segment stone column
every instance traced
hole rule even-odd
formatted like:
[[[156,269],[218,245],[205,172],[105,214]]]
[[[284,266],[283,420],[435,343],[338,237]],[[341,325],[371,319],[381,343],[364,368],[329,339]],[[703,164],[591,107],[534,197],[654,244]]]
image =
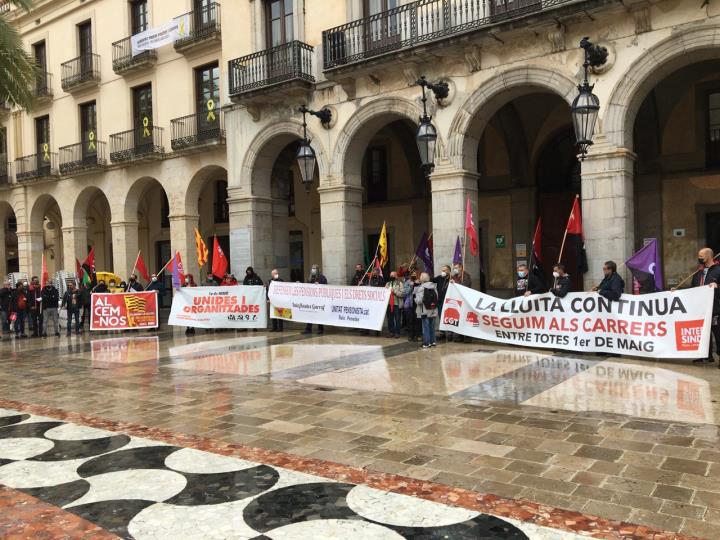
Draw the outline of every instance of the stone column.
[[[237,278],[243,278],[246,266],[252,266],[258,275],[265,280],[275,263],[275,256],[273,252],[273,202],[271,198],[251,195],[241,188],[229,188],[228,193],[230,236],[230,254],[226,254],[230,261],[231,269]]]
[[[127,279],[131,271],[136,259],[139,250],[138,245],[138,221],[122,221],[120,222],[111,222],[113,253],[113,271],[123,279]]]
[[[2,254],[0,257],[0,281],[4,281],[5,277],[8,272],[7,259],[8,261],[8,253],[7,253],[5,228],[4,223],[0,223],[0,249],[2,249]]]
[[[599,283],[603,277],[602,266],[605,261],[612,260],[617,263],[620,273],[625,277],[626,289],[630,291],[631,283],[630,275],[623,264],[634,252],[635,236],[633,174],[636,155],[627,149],[612,147],[599,140],[591,149],[590,153],[582,165],[582,213],[584,234],[589,270],[585,275],[584,284],[587,289]]]
[[[198,265],[194,231],[199,223],[199,215],[169,215],[171,246],[172,253],[179,252],[182,260],[184,273],[188,274],[192,274],[195,279],[196,283],[201,284],[205,277],[201,277]],[[207,264],[204,268],[205,276],[208,268]]]
[[[63,269],[70,272],[74,272],[76,268],[76,258],[82,262],[87,254],[87,226],[71,226],[62,228],[63,254]]]
[[[322,247],[322,261],[310,261],[311,264],[322,264],[323,272],[326,276],[330,284],[344,285],[348,284],[354,271],[354,265],[363,260],[363,226],[362,203],[362,188],[346,185],[328,185],[322,182],[318,190],[320,196]]]
[[[44,248],[44,233],[41,231],[17,231],[18,242],[19,262],[19,269],[21,273],[25,273],[30,277],[35,273],[39,273],[41,269],[42,255]]]
[[[274,257],[272,267],[277,268],[282,278],[288,280],[290,276],[289,263],[289,227],[288,222],[289,218],[288,205],[288,200],[274,198],[272,205],[272,232]],[[269,276],[261,275],[263,281],[269,280]]]
[[[432,213],[433,235],[434,261],[436,274],[440,272],[440,267],[445,264],[451,265],[458,234],[462,243],[465,226],[465,219],[466,199],[470,198],[476,230],[481,216],[478,216],[478,175],[467,171],[448,168],[438,167],[431,177],[432,193]],[[470,274],[473,288],[478,288],[480,283],[480,256],[471,256],[468,239],[464,265],[465,271]]]

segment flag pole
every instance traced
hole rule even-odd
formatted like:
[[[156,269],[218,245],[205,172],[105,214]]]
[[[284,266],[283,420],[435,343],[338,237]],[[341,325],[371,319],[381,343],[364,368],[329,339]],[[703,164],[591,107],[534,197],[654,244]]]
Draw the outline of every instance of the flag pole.
[[[564,251],[564,247],[566,242],[568,228],[570,220],[569,216],[568,221],[568,225],[566,225],[566,229],[565,230],[561,247],[559,254],[558,263],[559,265],[562,261],[562,256]],[[575,200],[579,199],[579,195],[576,194]],[[573,209],[572,209],[571,208],[571,212],[570,216],[573,216],[572,215]],[[574,204],[573,202],[573,207],[574,209]]]
[[[678,289],[683,285],[690,279],[703,269],[703,267],[699,268],[695,271],[684,278],[681,282],[676,285],[673,289]],[[715,262],[720,257],[720,253],[716,254],[713,259]]]
[[[462,270],[460,279],[460,283],[462,284],[464,279],[464,274],[466,258],[466,250],[467,232],[467,228],[465,228],[464,231],[463,243],[462,252]]]
[[[139,250],[138,254],[134,263],[134,265],[130,275],[134,275],[136,271],[137,267],[137,263],[141,254],[141,250]]]

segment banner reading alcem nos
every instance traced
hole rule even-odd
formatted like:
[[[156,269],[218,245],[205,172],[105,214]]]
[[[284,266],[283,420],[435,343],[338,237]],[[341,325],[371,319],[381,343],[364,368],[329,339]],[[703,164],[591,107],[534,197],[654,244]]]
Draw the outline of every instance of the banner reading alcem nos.
[[[211,329],[216,328],[240,329],[247,328],[265,328],[267,324],[267,303],[265,290],[264,286],[234,286],[230,287],[186,287],[176,290],[173,299],[170,316],[168,321],[169,325]]]
[[[708,287],[700,287],[673,292],[665,292],[642,295],[624,295],[617,301],[610,301],[596,293],[570,293],[564,298],[558,298],[548,293],[510,299],[499,299],[460,285],[451,284],[444,301],[440,329],[491,341],[524,346],[591,352],[602,352],[658,358],[698,358],[707,355],[713,302],[713,290]]]
[[[390,289],[376,287],[338,286],[313,284],[291,283],[272,281],[269,290],[269,297],[271,304],[271,318],[307,323],[373,330],[381,330],[386,313],[390,295]]]

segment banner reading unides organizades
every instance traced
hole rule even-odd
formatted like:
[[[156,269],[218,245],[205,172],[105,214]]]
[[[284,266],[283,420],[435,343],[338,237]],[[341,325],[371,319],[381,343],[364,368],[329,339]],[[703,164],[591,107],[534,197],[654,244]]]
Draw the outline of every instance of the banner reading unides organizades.
[[[175,291],[169,321],[169,325],[211,329],[216,328],[240,329],[255,328],[265,328],[267,324],[267,304],[265,288],[261,286],[235,286],[231,287],[186,287]]]
[[[190,29],[190,18],[189,13],[176,18],[171,21],[136,34],[131,37],[132,56],[135,56],[144,51],[156,49],[162,46],[172,44],[178,39],[188,36]]]
[[[338,286],[280,282],[274,281],[270,283],[269,294],[271,305],[271,318],[281,319],[298,322],[374,330],[381,330],[386,313],[390,295],[390,289],[376,287]]]
[[[548,293],[506,300],[493,297],[463,286],[451,284],[446,296],[441,317],[440,329],[490,341],[532,347],[662,358],[697,358],[707,356],[713,301],[713,289],[705,287],[643,295],[624,295],[617,301],[610,301],[596,293],[572,293],[563,298],[558,298]]]
[[[92,293],[91,298],[91,313],[90,330],[120,330],[158,328],[158,304],[156,291],[145,291],[143,292],[111,293]]]

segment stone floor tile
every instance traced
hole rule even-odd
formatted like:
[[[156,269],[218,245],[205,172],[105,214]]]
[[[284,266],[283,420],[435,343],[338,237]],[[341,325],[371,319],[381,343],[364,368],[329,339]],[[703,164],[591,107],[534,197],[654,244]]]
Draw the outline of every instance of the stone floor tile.
[[[652,453],[662,456],[676,457],[686,459],[695,459],[700,456],[701,450],[696,448],[683,447],[660,444],[656,444],[652,450]],[[706,462],[711,460],[702,460]]]
[[[680,533],[700,538],[712,540],[717,537],[718,529],[717,525],[687,518],[683,523],[679,531]]]
[[[720,463],[720,451],[702,450],[698,457],[699,460],[717,463]]]
[[[672,501],[664,501],[661,507],[660,511],[665,514],[699,520],[705,516],[706,512],[706,508],[702,506],[697,506],[689,504]]]
[[[602,436],[578,433],[576,433],[567,437],[566,441],[573,443],[578,443],[582,445],[597,445],[601,443],[604,439]]]
[[[617,504],[629,506],[635,508],[656,512],[662,507],[663,500],[659,498],[635,494],[619,491],[615,491],[612,497],[612,502]]]
[[[690,489],[676,486],[672,486],[660,484],[656,486],[652,494],[655,497],[683,503],[687,503],[692,500],[694,492]]]
[[[491,480],[483,480],[476,486],[476,490],[485,493],[496,495],[502,497],[506,497],[511,498],[518,497],[525,488],[522,486],[507,484]]]
[[[669,485],[674,485],[679,484],[684,474],[676,471],[661,470],[650,467],[641,467],[629,465],[622,471],[621,476],[649,482],[661,483]]]
[[[609,476],[601,487],[615,491],[620,491],[640,495],[648,495],[652,493],[655,484],[648,482],[625,477]]]
[[[539,475],[549,468],[547,466],[542,464],[530,462],[516,460],[509,464],[506,468],[507,470],[519,473],[532,474]]]
[[[542,472],[542,477],[551,479],[555,480],[559,480],[563,481],[570,482],[577,473],[574,469],[572,469],[556,466],[551,466],[543,474]]]
[[[717,492],[712,492],[697,490],[691,502],[695,505],[704,506],[715,509],[720,509],[720,497]]]
[[[480,455],[482,456],[477,456],[471,459],[470,463],[478,466],[479,467],[489,467],[499,469],[503,469],[507,467],[513,460],[505,458],[490,456]]]
[[[662,514],[641,509],[634,509],[629,517],[628,521],[642,525],[646,525],[664,530],[676,531],[680,529],[683,523],[684,518]]]
[[[479,441],[462,440],[451,445],[450,448],[465,452],[498,457],[504,457],[513,451],[512,447],[503,445],[492,444]]]
[[[670,470],[703,476],[707,474],[709,467],[709,463],[707,462],[689,460],[671,457],[668,457],[661,466],[661,469]]]
[[[599,486],[603,483],[607,476],[602,474],[585,471],[580,471],[575,473],[571,480],[575,483],[584,485],[589,486]]]
[[[572,494],[576,497],[604,501],[608,502],[613,500],[614,491],[594,486],[583,485],[579,485]]]
[[[481,467],[469,475],[482,481],[489,480],[504,483],[512,483],[514,479],[518,477],[520,473],[514,473],[516,472],[486,467]]]
[[[632,511],[631,507],[624,506],[604,501],[590,500],[584,506],[582,510],[587,513],[596,515],[619,521],[626,521],[629,517]]]
[[[540,477],[524,474],[522,474],[513,480],[513,484],[521,485],[527,487],[548,491],[560,493],[568,495],[574,492],[577,486],[576,484],[570,482],[559,480],[555,480],[545,477]]]
[[[634,421],[629,421],[621,426],[625,429],[630,429],[635,430],[648,431],[660,433],[665,433],[669,426],[665,423],[633,420]]]
[[[589,471],[609,475],[620,475],[627,465],[620,463],[615,463],[603,461],[597,461],[588,468]]]
[[[443,471],[436,474],[431,480],[438,483],[447,485],[459,487],[471,490],[476,490],[481,481],[480,479],[475,478]]]
[[[576,456],[589,458],[603,461],[616,462],[622,455],[624,451],[595,446],[584,445],[573,454]]]
[[[558,440],[544,440],[535,448],[539,451],[547,452],[553,454],[571,455],[581,447],[581,444]]]

